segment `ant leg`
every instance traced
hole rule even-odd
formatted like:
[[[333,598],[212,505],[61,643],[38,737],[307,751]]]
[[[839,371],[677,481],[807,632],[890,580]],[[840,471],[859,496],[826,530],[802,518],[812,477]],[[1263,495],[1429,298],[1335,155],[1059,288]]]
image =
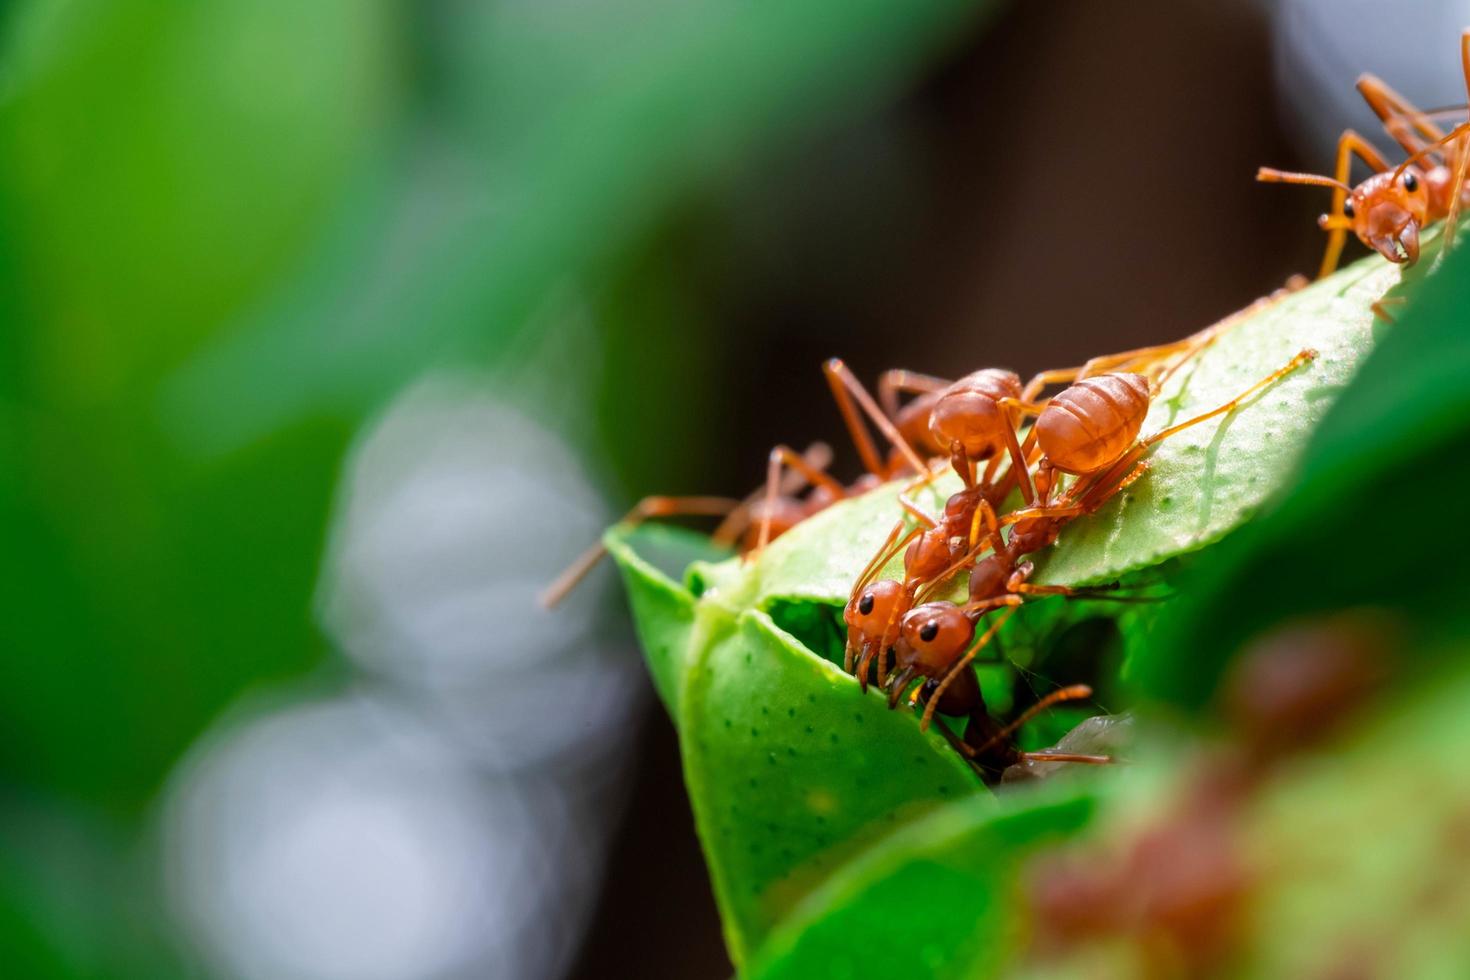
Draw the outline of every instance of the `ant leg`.
[[[1457,142],[1452,144],[1453,152],[1450,158],[1455,161],[1450,204],[1445,220],[1444,241],[1436,264],[1440,263],[1453,245],[1456,224],[1462,205],[1467,175],[1467,167],[1470,163],[1470,122],[1456,127],[1452,132],[1462,134]],[[1470,96],[1470,29],[1466,29],[1461,36],[1462,71],[1468,96]]]
[[[756,504],[760,503],[766,492],[763,484],[741,501],[741,505],[730,513],[716,528],[710,538],[715,544],[725,547],[733,547],[736,540],[749,525],[749,514]],[[831,449],[826,443],[818,441],[811,444],[802,455],[802,460],[808,468],[824,472],[832,461]],[[786,473],[782,478],[778,492],[782,495],[793,495],[808,483],[799,472],[793,470]]]
[[[1063,369],[1056,369],[1040,372],[1032,377],[1023,388],[1022,400],[1028,402],[1034,402],[1039,394],[1049,386],[1059,384],[1070,383],[1077,379],[1085,368],[1085,366]]]
[[[1148,463],[1138,461],[1147,450],[1147,446],[1141,443],[1136,445],[1110,466],[1074,484],[1062,498],[1061,503],[1018,510],[1005,515],[1000,522],[1003,526],[1037,518],[1055,520],[1068,519],[1093,513],[1114,495],[1129,486],[1147,471]]]
[[[1291,183],[1330,187],[1333,191],[1331,212],[1319,219],[1319,226],[1331,232],[1317,278],[1325,277],[1336,269],[1352,223],[1345,215],[1344,204],[1351,187],[1346,183],[1350,179],[1352,156],[1357,155],[1374,171],[1380,173],[1391,169],[1382,155],[1372,144],[1352,130],[1346,130],[1339,139],[1334,178],[1329,178],[1308,174],[1287,172],[1265,167],[1258,169],[1257,181]]]
[[[1462,191],[1470,172],[1470,123],[1456,128],[1453,132],[1460,134],[1454,154],[1456,158],[1450,203],[1444,222],[1443,241],[1437,263],[1442,262],[1444,257],[1453,246],[1458,218],[1462,207]],[[1466,58],[1470,58],[1470,48],[1467,48]],[[1470,35],[1467,35],[1467,43],[1470,43]]]
[[[1037,395],[1047,387],[1056,384],[1071,383],[1097,374],[1115,370],[1121,370],[1137,362],[1149,363],[1165,358],[1182,349],[1188,349],[1206,330],[1181,340],[1091,358],[1080,367],[1044,371],[1034,376],[1023,389],[1022,400],[1029,403],[1035,402]]]
[[[997,608],[1008,607],[1016,607],[1024,603],[1022,596],[1011,594],[967,603],[961,610],[967,614],[973,614],[977,617]]]
[[[904,512],[913,517],[926,529],[932,529],[938,526],[938,521],[926,512],[904,492],[899,495],[898,501]]]
[[[936,474],[926,466],[917,477],[902,489],[898,495],[898,501],[902,509],[917,520],[925,529],[931,529],[938,526],[939,521],[924,510],[912,497],[911,494],[934,481]]]
[[[1076,684],[1053,691],[1038,701],[1014,720],[994,733],[988,741],[975,748],[975,754],[979,755],[998,743],[1006,739],[1032,719],[1044,711],[1059,703],[1090,698],[1093,693],[1092,688],[1085,684]],[[1063,761],[1053,757],[1053,761]]]
[[[1287,363],[1251,386],[1235,397],[1214,409],[1165,429],[1140,442],[1140,448],[1147,448],[1183,430],[1235,409],[1255,394],[1314,359],[1318,355],[1315,350],[1308,348],[1299,352]]]
[[[851,437],[868,471],[879,478],[886,478],[889,474],[878,454],[870,434],[862,421],[862,413],[866,413],[891,444],[900,452],[917,473],[923,473],[927,468],[907,441],[873,400],[861,383],[839,358],[831,358],[824,364],[823,370]]]
[[[617,524],[635,526],[650,518],[678,516],[724,516],[741,505],[741,501],[720,497],[684,497],[653,496],[642,499]],[[605,554],[605,545],[599,540],[576,560],[541,593],[538,600],[545,609],[553,608],[568,595]]]
[[[1437,144],[1446,135],[1429,117],[1377,76],[1365,73],[1357,79],[1356,88],[1384,125],[1387,132],[1408,154],[1416,154],[1428,144]]]
[[[1034,563],[1028,561],[1021,564],[1008,580],[1006,584],[1007,591],[1017,596],[1057,596],[1087,598],[1094,598],[1093,591],[1086,588],[1076,588],[1060,585],[1032,585],[1027,581],[1034,570]]]
[[[956,751],[976,770],[978,775],[981,771],[973,761],[973,751],[947,725],[941,724],[939,728],[941,733],[952,748]]]
[[[1339,139],[1335,169],[1335,178],[1343,187],[1334,188],[1329,220],[1333,217],[1346,218],[1345,205],[1347,194],[1346,187],[1350,178],[1352,157],[1356,153],[1374,172],[1382,172],[1389,169],[1387,162],[1375,147],[1350,128]],[[1347,238],[1347,228],[1334,226],[1329,229],[1329,239],[1317,278],[1323,278],[1336,270]]]
[[[1457,142],[1452,144],[1453,150],[1451,157],[1455,162],[1450,204],[1445,220],[1444,239],[1437,265],[1453,246],[1457,220],[1461,210],[1466,179],[1470,171],[1470,122],[1456,127],[1447,140],[1457,133],[1461,134]],[[1466,29],[1461,36],[1462,69],[1468,97],[1470,95],[1470,29]]]
[[[764,511],[762,515],[755,553],[759,555],[769,543],[775,503],[783,481],[784,470],[788,467],[813,486],[827,490],[835,499],[840,500],[847,496],[843,485],[826,473],[807,465],[805,459],[787,446],[779,445],[770,450],[764,496]]]
[[[1180,340],[1091,358],[1081,367],[1041,372],[1030,380],[1023,391],[1022,401],[1034,402],[1039,393],[1051,384],[1069,383],[1109,371],[1126,370],[1141,374],[1146,367],[1178,355],[1156,381],[1160,386],[1181,366],[1225,332],[1256,313],[1306,286],[1309,282],[1304,277],[1295,275],[1288,278],[1283,286],[1203,329]]]
[[[1373,303],[1370,307],[1372,314],[1390,324],[1396,324],[1396,319],[1388,312],[1387,307],[1391,305],[1404,305],[1407,301],[1406,297],[1400,296],[1391,298],[1387,297],[1381,298]]]
[[[920,730],[927,730],[943,694],[945,690],[961,671],[967,669],[979,651],[985,647],[1015,611],[1012,605],[990,625],[982,636],[946,674],[932,693],[920,721]]]
[[[1033,505],[1036,497],[1025,454],[1017,437],[1018,420],[1013,413],[1039,414],[1040,408],[1016,402],[1011,399],[1004,399],[1001,404],[1008,410],[1005,428],[1006,445],[1011,461],[1011,469],[1018,481],[1023,500],[1027,506]]]
[[[1021,759],[1036,762],[1062,762],[1099,765],[1106,765],[1113,764],[1115,760],[1111,756],[1064,753],[1060,753],[1047,750],[1042,750],[1034,752],[1022,752],[1018,753]]]
[[[1010,512],[1000,519],[1001,526],[1006,526],[1033,519],[1062,519],[1083,515],[1086,511],[1082,506],[1074,502],[1069,502],[1028,508]]]
[[[1161,388],[1178,370],[1224,334],[1245,320],[1307,286],[1309,282],[1303,275],[1292,275],[1277,289],[1198,332],[1182,342],[1187,345],[1185,352],[1165,368],[1153,382],[1156,388]]]
[[[952,382],[941,378],[901,369],[893,369],[884,372],[880,377],[877,386],[879,404],[890,419],[897,416],[899,409],[898,396],[902,393],[923,395],[942,390],[950,386]]]
[[[987,500],[981,500],[977,506],[975,514],[972,519],[969,537],[969,542],[972,550],[981,544],[980,533],[981,525],[985,527],[986,531],[984,543],[989,546],[998,547],[1000,540],[1000,525],[994,510]]]

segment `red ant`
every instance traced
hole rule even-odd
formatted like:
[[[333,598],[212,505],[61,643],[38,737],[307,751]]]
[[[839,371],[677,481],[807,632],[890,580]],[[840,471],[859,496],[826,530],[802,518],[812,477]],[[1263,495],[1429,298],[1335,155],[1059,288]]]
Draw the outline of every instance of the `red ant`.
[[[767,478],[764,487],[742,501],[718,496],[649,496],[640,501],[618,523],[633,526],[650,519],[678,516],[718,516],[724,519],[711,537],[714,544],[729,547],[743,536],[742,553],[759,553],[774,539],[835,502],[866,492],[906,469],[926,470],[925,463],[910,445],[900,427],[916,432],[912,419],[919,414],[911,409],[891,421],[840,361],[833,359],[824,367],[836,399],[868,472],[847,488],[824,471],[830,462],[830,449],[820,442],[801,455],[786,445],[775,446],[768,455]],[[607,552],[600,541],[592,545],[543,591],[539,600],[546,609],[554,607],[590,572]],[[853,403],[854,399],[894,447],[888,462],[880,459]],[[804,485],[812,488],[804,497],[795,496]]]
[[[932,440],[944,447],[964,487],[949,498],[940,517],[931,517],[908,497],[912,490],[935,477],[927,468],[899,497],[902,508],[919,523],[904,535],[902,519],[856,581],[843,614],[848,630],[843,669],[857,676],[861,689],[866,690],[870,665],[877,659],[879,685],[886,683],[886,657],[879,655],[891,647],[903,616],[910,611],[922,588],[942,581],[974,561],[979,545],[1000,533],[995,511],[1017,483],[1027,508],[1036,505],[1038,490],[1029,474],[1028,457],[1041,430],[1040,419],[1056,416],[1049,403],[1039,404],[1035,399],[1048,385],[1075,380],[1069,392],[1092,384],[1098,378],[1132,378],[1151,395],[1180,367],[1230,327],[1303,284],[1294,278],[1286,287],[1179,341],[1094,358],[1081,367],[1039,373],[1023,388],[1014,373],[987,368],[940,389],[943,380],[902,372],[888,373],[926,400],[909,403],[928,409]],[[905,547],[903,580],[875,580],[885,565]],[[1039,421],[1021,444],[1017,429],[1021,415],[1036,415]],[[994,478],[1004,452],[1012,463],[1001,481]],[[1137,434],[1137,427],[1121,435],[1120,452]],[[977,481],[975,463],[986,459],[990,462]]]
[[[1124,365],[1155,371],[1160,380],[1214,336],[1214,327],[1177,342],[1094,358],[1079,368],[1042,372],[1025,385],[1010,370],[982,369],[954,382],[897,370],[884,375],[890,412],[897,418],[916,407],[928,416],[929,444],[942,449],[964,486],[949,498],[940,517],[931,517],[909,497],[913,490],[936,477],[928,466],[899,496],[900,506],[919,523],[905,535],[901,520],[857,580],[843,613],[848,630],[843,669],[855,673],[865,690],[870,666],[877,655],[891,646],[901,617],[910,609],[919,590],[929,583],[946,579],[967,561],[981,526],[998,531],[995,510],[1016,485],[1028,507],[1037,501],[1027,462],[1027,453],[1018,432],[1022,416],[1043,414],[1045,407],[1034,399],[1048,385]],[[873,580],[900,549],[905,549],[903,580]],[[901,388],[921,395],[902,409],[894,409],[893,392]],[[884,658],[878,658],[879,684],[884,683],[887,671]],[[997,479],[999,465],[1008,458],[1010,467]],[[977,472],[977,462],[988,461],[983,472]]]
[[[969,579],[969,602],[962,608],[946,602],[927,602],[901,613],[898,635],[905,643],[895,648],[897,670],[887,682],[890,706],[895,706],[915,676],[938,682],[920,693],[928,696],[920,727],[927,728],[951,684],[968,685],[974,674],[968,667],[995,628],[972,647],[973,623],[967,629],[961,624],[998,607],[1019,605],[1024,595],[1087,595],[1087,591],[1058,585],[1038,586],[1027,583],[1033,567],[1024,557],[1054,543],[1063,527],[1076,517],[1092,513],[1142,475],[1149,465],[1144,457],[1159,442],[1186,429],[1230,411],[1257,392],[1313,359],[1316,351],[1305,350],[1227,403],[1140,440],[1138,436],[1156,390],[1142,374],[1112,373],[1082,379],[1052,398],[1037,420],[1031,434],[1040,452],[1034,480],[1041,503],[1006,515],[1000,523],[1011,527],[1008,538],[993,530],[979,547],[993,552],[974,562]],[[1057,492],[1065,474],[1074,478],[1064,493]]]
[[[774,447],[770,456],[793,471],[782,475],[774,464],[776,487],[766,487],[741,500],[717,496],[672,496],[656,495],[643,498],[618,522],[632,527],[650,519],[683,516],[708,516],[724,518],[710,539],[718,546],[731,547],[743,537],[743,548],[750,549],[779,534],[851,492],[824,472],[832,457],[829,446],[816,442],[802,455],[785,446]],[[541,593],[540,604],[552,609],[593,569],[607,551],[600,540],[592,545]],[[813,488],[804,498],[795,496],[805,485]]]
[[[1262,166],[1256,180],[1333,188],[1332,209],[1319,219],[1319,226],[1330,232],[1318,278],[1336,270],[1349,229],[1365,244],[1395,264],[1413,265],[1419,255],[1419,231],[1429,223],[1443,218],[1446,222],[1445,246],[1450,245],[1457,216],[1467,197],[1466,176],[1470,171],[1470,148],[1465,144],[1470,122],[1445,133],[1431,119],[1376,76],[1363,74],[1356,83],[1360,92],[1394,139],[1411,155],[1395,169],[1370,142],[1350,129],[1339,139],[1334,177],[1282,171]],[[1347,184],[1354,154],[1374,170],[1374,174],[1354,187]],[[1461,35],[1462,70],[1470,93],[1470,29]],[[1417,162],[1435,154],[1443,158],[1423,167]]]
[[[1091,697],[1092,688],[1079,684],[1053,691],[1008,724],[1001,726],[989,715],[977,676],[971,670],[953,671],[954,651],[971,648],[978,618],[999,605],[1015,605],[1020,597],[1010,596],[996,602],[975,603],[962,607],[946,602],[927,603],[906,614],[894,646],[895,673],[888,687],[889,708],[894,708],[914,677],[927,677],[928,702],[922,727],[926,727],[936,708],[949,716],[968,717],[962,736],[955,736],[945,724],[938,727],[952,746],[978,769],[986,782],[994,786],[1008,767],[1024,761],[1042,761],[1107,764],[1111,757],[1051,751],[1025,752],[1017,749],[1010,737],[1038,714],[1056,704]],[[989,626],[974,647],[975,651],[987,646],[1014,610],[1009,608]]]
[[[970,602],[989,600],[1008,593],[1069,594],[1075,591],[1063,586],[1036,586],[1025,583],[1032,566],[1022,558],[1054,542],[1065,525],[1077,517],[1092,513],[1144,474],[1149,465],[1145,457],[1155,445],[1184,430],[1236,409],[1243,401],[1317,357],[1315,350],[1307,349],[1229,401],[1141,440],[1138,436],[1158,388],[1139,374],[1111,373],[1081,380],[1053,397],[1032,430],[1038,451],[1035,482],[1044,502],[1006,515],[1000,523],[1012,527],[1004,542],[993,532],[988,543],[994,552],[976,562],[970,574]],[[1065,491],[1057,493],[1065,476],[1074,478]]]

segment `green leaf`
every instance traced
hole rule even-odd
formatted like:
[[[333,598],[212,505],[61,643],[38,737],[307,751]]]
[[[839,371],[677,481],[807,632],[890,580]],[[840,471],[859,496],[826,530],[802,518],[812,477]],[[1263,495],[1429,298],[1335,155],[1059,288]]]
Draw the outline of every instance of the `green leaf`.
[[[1463,311],[1470,307],[1470,254],[1462,247],[1446,257],[1441,269],[1426,281],[1365,364],[1355,384],[1322,423],[1303,458],[1300,473],[1290,491],[1270,513],[1223,545],[1217,558],[1180,584],[1186,600],[1161,621],[1157,635],[1139,662],[1138,682],[1152,696],[1194,707],[1206,703],[1231,656],[1253,636],[1285,617],[1361,605],[1400,610],[1423,625],[1465,615],[1464,595],[1470,590],[1470,564],[1460,559],[1470,547],[1470,525],[1458,517],[1458,490],[1470,484],[1470,347]]]
[[[393,116],[382,96],[395,72],[401,38],[391,8],[348,0],[243,3],[12,4],[6,9],[5,96],[0,102],[0,204],[7,218],[0,250],[0,289],[7,318],[0,372],[0,525],[18,574],[9,576],[0,675],[0,707],[12,745],[4,770],[14,784],[123,811],[142,812],[179,754],[245,685],[308,671],[323,660],[323,643],[309,616],[329,496],[349,433],[336,426],[301,427],[232,457],[207,463],[181,458],[158,408],[160,382],[213,337],[240,306],[263,294],[316,236],[341,184]]]
[[[689,555],[708,553],[707,540],[674,528],[652,525],[638,530],[636,539],[642,553],[635,551],[627,537],[614,531],[605,534],[605,545],[621,571],[632,609],[639,640],[657,692],[671,715],[679,718],[679,700],[687,667],[695,616],[695,597],[657,570],[663,564],[644,557],[649,551],[682,552]]]
[[[651,666],[678,728],[688,790],[724,920],[730,951],[738,965],[800,899],[873,838],[943,802],[984,792],[969,768],[935,732],[922,733],[909,715],[889,711],[877,691],[861,696],[853,679],[797,643],[760,610],[737,610],[722,603],[718,590],[696,599],[613,538],[612,551],[639,602],[655,615],[641,630],[652,645]]]
[[[1165,386],[1142,428],[1146,436],[1226,403],[1305,348],[1314,348],[1319,356],[1232,412],[1169,437],[1150,452],[1150,472],[1094,515],[1070,524],[1055,547],[1037,560],[1037,581],[1075,585],[1106,580],[1212,543],[1253,516],[1290,478],[1306,441],[1353,376],[1375,339],[1374,318],[1369,306],[1400,280],[1400,269],[1371,256],[1333,276],[1290,295],[1230,329]]]
[[[1070,836],[1086,825],[1094,809],[1091,798],[1074,795],[1057,800],[1043,798],[1001,813],[972,801],[954,804],[893,833],[847,865],[798,907],[758,952],[748,974],[761,980],[804,980],[816,977],[979,977],[996,975],[1014,950],[1018,915],[1014,878],[1023,859],[1036,848]]]

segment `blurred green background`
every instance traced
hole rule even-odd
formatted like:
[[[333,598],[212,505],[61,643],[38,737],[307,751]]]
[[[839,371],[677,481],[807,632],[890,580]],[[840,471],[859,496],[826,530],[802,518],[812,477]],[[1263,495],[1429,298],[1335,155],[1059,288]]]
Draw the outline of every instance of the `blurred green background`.
[[[1271,65],[1311,75],[1284,27],[1322,5],[998,5],[960,0],[732,2],[31,2],[0,7],[0,520],[7,563],[0,674],[0,948],[16,976],[504,976],[717,974],[726,968],[665,721],[651,706],[624,625],[595,584],[569,617],[547,617],[524,601],[612,515],[645,492],[736,492],[758,481],[766,447],[839,436],[816,366],[839,352],[866,376],[895,364],[945,374],[999,361],[1023,371],[1181,334],[1315,264],[1317,199],[1252,187],[1256,164],[1323,166],[1321,135],[1277,110]],[[278,826],[332,828],[329,809],[282,812],[232,753],[280,720],[348,706],[346,726],[291,729],[280,758],[337,745],[301,783],[396,815],[318,865],[308,835],[271,851]],[[432,841],[477,842],[478,870],[448,884],[474,895],[461,930],[405,918],[455,864]],[[511,878],[545,886],[520,898],[568,909],[562,932],[539,933],[490,899]],[[496,862],[516,846],[504,800],[528,834],[551,812],[580,851],[549,839],[517,879]],[[557,716],[570,737],[506,762],[526,715]],[[388,530],[376,504],[429,457],[438,468]],[[634,948],[649,902],[668,910],[676,937],[654,955]],[[350,764],[361,723],[397,762]],[[415,738],[432,747],[433,792],[414,783]],[[293,932],[371,945],[360,962]],[[440,443],[435,412],[447,413],[462,442]],[[248,871],[273,859],[285,870],[261,884]],[[438,809],[391,810],[417,793]],[[212,863],[237,843],[242,864]]]

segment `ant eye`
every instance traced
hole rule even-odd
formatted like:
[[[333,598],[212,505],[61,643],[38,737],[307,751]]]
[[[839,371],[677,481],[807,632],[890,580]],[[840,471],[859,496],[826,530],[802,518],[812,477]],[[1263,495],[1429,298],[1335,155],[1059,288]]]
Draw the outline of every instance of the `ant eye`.
[[[1411,172],[1406,172],[1403,177],[1403,185],[1406,190],[1410,192],[1415,192],[1418,188],[1419,183],[1417,177]]]
[[[1344,200],[1343,211],[1344,216],[1351,219],[1355,217],[1355,209],[1351,200]]]
[[[859,612],[863,615],[869,615],[873,611],[874,605],[874,596],[870,593],[865,593],[861,599],[858,606]]]
[[[938,622],[931,621],[924,625],[919,632],[920,639],[926,642],[934,640],[938,632]]]

